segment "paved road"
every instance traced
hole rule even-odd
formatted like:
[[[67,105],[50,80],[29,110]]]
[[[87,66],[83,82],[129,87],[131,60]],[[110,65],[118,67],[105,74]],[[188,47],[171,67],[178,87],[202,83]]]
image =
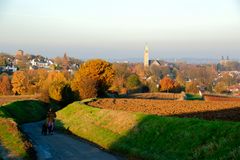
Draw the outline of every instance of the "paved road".
[[[44,122],[38,122],[34,123],[30,123],[22,125],[22,128],[25,133],[30,137],[33,142],[34,147],[37,153],[37,156],[39,160],[46,160],[44,159],[53,160],[106,160],[118,160],[122,159],[122,158],[115,156],[109,153],[103,151],[98,148],[79,139],[66,134],[58,133],[54,133],[54,135],[46,135],[48,136],[41,135],[41,124]]]

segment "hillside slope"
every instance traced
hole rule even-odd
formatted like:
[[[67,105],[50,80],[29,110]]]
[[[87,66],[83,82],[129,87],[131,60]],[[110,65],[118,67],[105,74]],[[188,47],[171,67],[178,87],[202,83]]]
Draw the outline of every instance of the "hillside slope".
[[[135,157],[143,159],[220,159],[240,159],[240,141],[239,137],[240,129],[240,122],[209,121],[190,118],[186,119],[182,118],[164,117],[139,113],[130,112],[95,108],[86,105],[79,102],[74,102],[58,112],[57,111],[58,123],[58,127],[64,127],[74,134],[97,144],[112,151],[116,151],[122,153],[131,157]]]

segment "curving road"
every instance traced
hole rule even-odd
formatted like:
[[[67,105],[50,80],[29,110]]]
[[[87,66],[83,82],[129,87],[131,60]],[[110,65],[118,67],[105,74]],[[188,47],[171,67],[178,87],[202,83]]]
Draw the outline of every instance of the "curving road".
[[[36,122],[34,123],[30,123],[22,125],[22,128],[25,133],[30,137],[33,143],[35,149],[37,153],[37,156],[39,160],[73,160],[119,160],[124,158],[121,158],[106,152],[92,145],[72,136],[60,133],[54,133],[54,135],[46,135],[48,136],[41,135],[41,126],[43,122]]]

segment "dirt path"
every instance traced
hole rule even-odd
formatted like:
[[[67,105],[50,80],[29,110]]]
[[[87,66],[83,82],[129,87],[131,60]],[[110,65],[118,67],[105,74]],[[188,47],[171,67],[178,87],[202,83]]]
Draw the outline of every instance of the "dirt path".
[[[119,160],[123,158],[121,158],[111,154],[103,151],[90,144],[87,143],[77,138],[67,135],[60,133],[56,133],[55,131],[54,135],[49,135],[45,136],[41,135],[41,124],[44,122],[37,122],[35,123],[31,123],[22,125],[22,128],[25,133],[32,139],[34,147],[37,152],[37,156],[39,160],[45,160],[43,159],[54,160],[67,160],[65,159],[72,160]]]

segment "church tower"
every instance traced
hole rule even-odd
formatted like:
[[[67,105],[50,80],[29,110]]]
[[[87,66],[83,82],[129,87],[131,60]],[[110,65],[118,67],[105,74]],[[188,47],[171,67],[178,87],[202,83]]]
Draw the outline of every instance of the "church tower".
[[[149,67],[149,49],[147,45],[145,45],[144,56],[144,67]]]

